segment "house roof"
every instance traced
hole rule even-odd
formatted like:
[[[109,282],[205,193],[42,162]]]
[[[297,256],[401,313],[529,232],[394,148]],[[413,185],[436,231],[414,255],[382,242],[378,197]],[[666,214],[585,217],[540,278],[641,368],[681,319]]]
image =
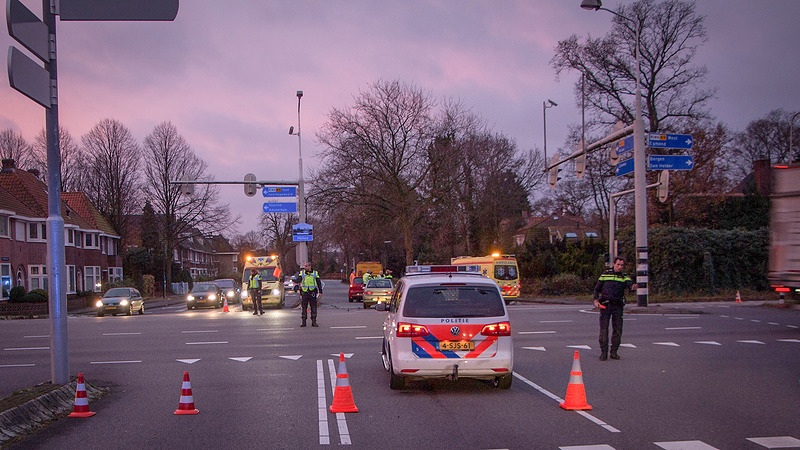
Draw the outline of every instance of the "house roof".
[[[88,223],[92,229],[100,230],[105,234],[113,236],[119,236],[110,223],[106,220],[95,206],[91,202],[85,194],[81,192],[65,192],[61,194],[62,200]]]
[[[593,233],[599,236],[599,230],[586,224],[583,218],[575,216],[553,214],[543,216],[533,217],[527,218],[527,223],[517,231],[517,235],[525,235],[530,229],[537,228],[544,228],[548,229],[550,233],[556,233],[563,238],[568,237],[568,233],[574,233],[579,238],[587,237],[587,233]]]

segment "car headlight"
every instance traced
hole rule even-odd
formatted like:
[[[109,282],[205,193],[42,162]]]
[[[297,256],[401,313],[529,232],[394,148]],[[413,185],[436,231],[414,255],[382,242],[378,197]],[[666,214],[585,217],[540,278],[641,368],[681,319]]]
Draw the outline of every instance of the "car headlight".
[[[120,306],[127,306],[128,304],[128,300],[124,300],[124,299],[120,301]]]
[[[104,305],[105,304],[101,301],[103,300],[98,300],[96,303],[96,307],[103,307]]]
[[[192,295],[188,295],[187,297],[187,301],[194,301],[195,299],[196,298]]]
[[[280,290],[276,288],[272,290],[272,294],[273,296],[277,296],[280,295]]]
[[[243,298],[248,298],[249,294],[248,291],[242,291],[241,296]]]
[[[216,300],[217,297],[216,294],[210,294],[208,298],[210,299],[208,300]]]
[[[234,291],[228,291],[227,293],[227,297],[232,298],[234,295]]]

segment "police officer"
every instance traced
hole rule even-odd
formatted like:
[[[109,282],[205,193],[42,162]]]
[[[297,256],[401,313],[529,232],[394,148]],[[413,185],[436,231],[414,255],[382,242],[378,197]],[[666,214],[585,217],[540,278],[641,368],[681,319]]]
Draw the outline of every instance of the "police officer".
[[[264,314],[261,297],[261,283],[260,276],[257,269],[253,268],[250,276],[248,286],[248,290],[253,306],[254,311],[253,315]]]
[[[306,327],[307,317],[307,311],[310,305],[311,315],[312,327],[318,327],[317,320],[318,295],[322,295],[322,284],[317,271],[311,269],[311,262],[306,262],[303,270],[299,273],[300,282],[301,300],[302,298],[301,306],[302,310],[301,315],[302,322],[300,327]]]
[[[595,307],[600,309],[600,324],[599,345],[601,350],[600,361],[608,360],[609,341],[608,336],[610,320],[613,327],[611,342],[611,359],[619,360],[618,349],[620,345],[623,325],[623,311],[625,303],[624,295],[627,289],[636,289],[637,285],[622,271],[625,262],[624,258],[618,256],[614,259],[613,267],[604,271],[600,276],[594,289],[593,302]]]
[[[365,287],[369,279],[373,278],[371,270],[372,269],[368,270],[362,275],[362,279]]]

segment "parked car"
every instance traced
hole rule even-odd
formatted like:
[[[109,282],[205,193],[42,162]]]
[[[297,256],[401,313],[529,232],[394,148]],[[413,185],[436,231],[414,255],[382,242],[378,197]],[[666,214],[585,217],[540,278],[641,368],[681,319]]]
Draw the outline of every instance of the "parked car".
[[[202,306],[220,308],[223,304],[223,295],[222,291],[218,285],[212,282],[203,282],[201,283],[196,283],[191,291],[187,296],[187,309],[190,310]]]
[[[240,301],[240,291],[241,287],[236,283],[234,279],[218,279],[213,281],[214,283],[218,285],[227,299],[229,303],[236,303]]]
[[[137,311],[140,315],[143,314],[145,309],[143,299],[140,293],[137,289],[128,287],[110,288],[96,303],[98,317],[103,317],[106,312],[110,313],[113,317],[119,313],[123,313],[127,315],[131,315],[133,311]]]
[[[293,277],[287,277],[285,281],[284,280],[284,285],[285,291],[287,290],[291,290],[295,292],[299,291],[300,287],[299,284],[294,281]]]
[[[349,302],[353,302],[357,300],[363,300],[363,277],[354,277],[353,282],[349,284],[348,294]]]
[[[369,308],[375,304],[389,301],[393,293],[393,286],[392,279],[380,278],[368,280],[365,287],[363,289],[363,305],[365,309]]]

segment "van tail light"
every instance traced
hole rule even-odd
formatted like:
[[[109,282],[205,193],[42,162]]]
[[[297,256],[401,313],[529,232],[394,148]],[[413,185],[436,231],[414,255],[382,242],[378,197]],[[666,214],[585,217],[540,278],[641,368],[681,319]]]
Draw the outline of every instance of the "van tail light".
[[[481,334],[485,336],[511,336],[510,322],[501,322],[487,325],[482,329]]]
[[[424,325],[420,325],[408,323],[399,323],[397,329],[397,337],[421,337],[426,336],[430,334],[428,329]]]

